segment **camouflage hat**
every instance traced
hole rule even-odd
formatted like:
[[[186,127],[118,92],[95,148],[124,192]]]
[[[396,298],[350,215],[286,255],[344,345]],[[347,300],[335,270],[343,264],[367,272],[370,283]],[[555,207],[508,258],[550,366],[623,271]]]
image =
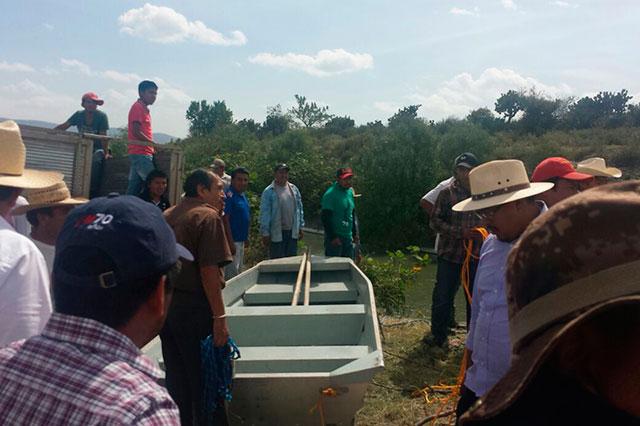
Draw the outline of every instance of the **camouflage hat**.
[[[509,255],[507,270],[507,292],[512,350],[512,364],[505,376],[485,395],[475,407],[463,416],[462,421],[491,418],[515,402],[535,376],[540,367],[566,334],[595,315],[615,306],[632,303],[640,307],[640,213],[640,181],[628,181],[594,188],[566,199],[535,219],[522,236]]]

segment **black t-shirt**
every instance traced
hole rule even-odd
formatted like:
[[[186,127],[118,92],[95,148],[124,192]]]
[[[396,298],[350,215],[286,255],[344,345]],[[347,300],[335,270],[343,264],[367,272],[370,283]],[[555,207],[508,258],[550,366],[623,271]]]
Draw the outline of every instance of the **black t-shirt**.
[[[106,133],[109,128],[108,117],[104,112],[97,110],[93,112],[93,120],[91,125],[86,124],[86,110],[81,110],[76,112],[67,120],[71,126],[76,126],[79,133],[107,134]],[[94,153],[97,149],[102,149],[102,141],[95,139],[93,145],[93,149]]]

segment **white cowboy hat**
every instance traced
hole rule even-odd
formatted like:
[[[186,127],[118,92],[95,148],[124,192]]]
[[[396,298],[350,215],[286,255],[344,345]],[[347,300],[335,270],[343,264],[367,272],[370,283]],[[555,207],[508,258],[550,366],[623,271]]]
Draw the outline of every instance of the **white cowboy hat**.
[[[21,215],[31,210],[43,208],[70,205],[77,205],[86,203],[89,200],[82,198],[72,198],[66,185],[63,181],[57,183],[50,187],[42,189],[31,190],[25,195],[30,204],[18,207],[12,210],[12,215]]]
[[[500,205],[542,193],[552,188],[555,184],[547,182],[530,183],[527,174],[524,164],[519,160],[497,160],[482,164],[472,169],[469,175],[470,187],[472,196],[452,206],[454,211],[474,211]]]
[[[19,127],[14,121],[9,120],[0,123],[0,186],[12,187],[26,189],[32,189],[48,187],[62,180],[63,176],[57,172],[25,169],[26,155],[26,150],[22,140]]]
[[[589,158],[579,162],[576,168],[576,171],[588,174],[594,176],[617,178],[621,178],[623,172],[619,169],[614,167],[607,167],[604,159],[599,157],[595,157],[593,158]]]

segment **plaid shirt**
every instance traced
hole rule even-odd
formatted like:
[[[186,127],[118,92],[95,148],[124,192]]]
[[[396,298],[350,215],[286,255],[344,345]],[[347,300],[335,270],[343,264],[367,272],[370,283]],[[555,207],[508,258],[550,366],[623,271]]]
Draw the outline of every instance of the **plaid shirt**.
[[[150,359],[143,355],[130,339],[113,329],[93,320],[54,313],[41,334],[27,340],[17,341],[0,350],[0,423],[14,425],[92,425],[103,424],[180,425],[178,408],[163,387],[158,384],[159,370]]]
[[[461,264],[464,262],[465,254],[463,234],[465,230],[481,226],[481,221],[474,212],[453,212],[452,207],[459,202],[471,196],[470,192],[465,189],[454,180],[451,184],[440,192],[431,216],[430,223],[431,228],[436,232],[440,234],[440,238],[437,251],[438,256],[448,261]],[[480,234],[476,234],[478,238],[473,240],[473,255],[478,258],[482,241]]]

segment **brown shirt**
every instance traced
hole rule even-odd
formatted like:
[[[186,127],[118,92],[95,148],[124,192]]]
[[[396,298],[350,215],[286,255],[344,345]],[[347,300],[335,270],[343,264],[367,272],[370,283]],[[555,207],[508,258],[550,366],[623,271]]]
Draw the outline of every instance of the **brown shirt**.
[[[199,292],[203,289],[200,273],[200,267],[215,266],[223,267],[232,261],[232,257],[227,239],[225,235],[223,222],[217,210],[210,205],[196,198],[186,197],[177,205],[165,211],[164,215],[175,234],[177,242],[187,248],[195,258],[193,262],[183,260],[182,269],[174,285],[176,289],[192,292]]]

